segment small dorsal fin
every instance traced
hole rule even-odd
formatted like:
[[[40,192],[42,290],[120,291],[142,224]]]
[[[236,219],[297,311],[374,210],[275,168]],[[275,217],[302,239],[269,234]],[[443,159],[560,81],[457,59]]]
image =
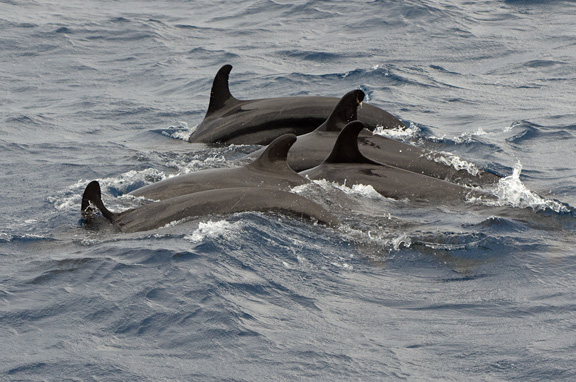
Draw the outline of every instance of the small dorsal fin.
[[[237,101],[236,97],[233,97],[229,89],[229,75],[232,69],[231,65],[228,64],[221,67],[214,78],[210,96],[210,100],[208,109],[206,114],[206,118],[211,114],[216,112],[227,104],[230,104],[230,101]]]
[[[81,210],[82,216],[85,217],[89,216],[92,212],[90,205],[90,202],[96,206],[101,212],[104,217],[113,223],[117,215],[116,214],[108,210],[104,205],[101,199],[101,189],[98,181],[93,181],[88,184],[85,190],[82,197]]]
[[[365,127],[363,123],[359,121],[354,121],[347,124],[340,133],[329,156],[325,159],[324,163],[356,163],[379,164],[367,158],[360,152],[358,145],[358,135]]]
[[[292,134],[284,134],[270,143],[258,158],[247,166],[259,169],[259,170],[273,168],[277,171],[279,167],[285,167],[291,170],[287,162],[288,151],[296,141],[296,135]]]
[[[318,131],[333,131],[338,132],[342,130],[344,126],[350,122],[357,120],[357,111],[358,107],[362,102],[364,100],[365,94],[362,90],[357,89],[346,93],[339,101],[326,121],[315,130]]]

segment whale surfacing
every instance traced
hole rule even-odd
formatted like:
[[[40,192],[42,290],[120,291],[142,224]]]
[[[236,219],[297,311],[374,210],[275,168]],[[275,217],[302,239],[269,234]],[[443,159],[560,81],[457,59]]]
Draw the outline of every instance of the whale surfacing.
[[[386,164],[417,173],[470,186],[477,186],[498,184],[501,176],[481,169],[476,174],[472,174],[465,169],[457,169],[450,165],[446,164],[442,154],[374,134],[366,128],[359,133],[358,142],[360,151],[367,157],[379,163]],[[347,123],[360,119],[358,111],[365,96],[363,90],[354,90],[345,94],[337,104],[327,120],[312,132],[298,136],[296,141],[291,147],[287,158],[289,166],[297,172],[305,171],[322,163],[332,150],[339,134]],[[248,155],[248,157],[257,158],[265,149],[261,149]]]
[[[120,231],[128,233],[151,230],[162,227],[170,223],[187,218],[243,212],[270,212],[283,214],[317,222],[329,226],[339,226],[339,220],[315,202],[293,193],[276,189],[245,187],[211,190],[184,195],[157,202],[153,202],[136,208],[117,213],[107,209],[102,201],[100,185],[97,181],[92,181],[85,189],[82,199],[81,210],[83,219],[88,222],[94,221],[95,208]]]
[[[288,133],[299,135],[311,132],[327,119],[340,99],[335,97],[309,96],[303,96],[268,98],[249,100],[239,100],[232,95],[229,89],[229,75],[232,69],[232,65],[224,65],[215,76],[211,92],[209,106],[204,119],[190,136],[188,140],[193,143],[254,144],[266,145],[279,136]],[[391,128],[404,127],[401,121],[389,113],[377,107],[365,104],[360,113],[360,119],[365,123],[367,127],[373,130],[377,127]]]
[[[233,168],[210,169],[173,177],[142,187],[131,192],[130,195],[156,200],[161,200],[192,193],[215,189],[242,187],[267,187],[285,190],[308,183],[306,179],[290,168],[287,163],[287,156],[290,148],[296,140],[296,136],[292,134],[286,134],[277,138],[261,152],[256,160],[244,166]]]
[[[301,172],[301,174],[313,180],[324,179],[344,185],[370,185],[383,196],[396,199],[408,199],[412,201],[441,201],[449,204],[465,202],[471,197],[480,198],[493,198],[489,194],[432,177],[374,161],[361,154],[358,144],[358,136],[365,126],[359,121],[355,121],[348,124],[340,133],[329,156],[319,165],[311,169]]]

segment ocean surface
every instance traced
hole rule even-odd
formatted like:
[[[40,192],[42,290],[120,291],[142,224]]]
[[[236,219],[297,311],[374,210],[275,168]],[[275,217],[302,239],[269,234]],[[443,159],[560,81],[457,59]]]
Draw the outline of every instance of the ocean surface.
[[[384,0],[368,1],[282,0],[204,1],[0,0],[0,381],[348,381],[561,381],[576,380],[576,111],[576,5],[574,1],[526,1]],[[385,199],[368,187],[347,188],[320,181],[294,190],[325,205],[345,222],[336,230],[275,214],[246,213],[190,220],[152,231],[130,234],[88,230],[80,224],[80,195],[91,180],[101,181],[105,203],[116,212],[134,203],[125,193],[167,177],[208,168],[235,166],[257,146],[210,147],[185,141],[206,113],[213,76],[223,64],[232,64],[230,90],[239,99],[300,95],[340,96],[355,88],[365,90],[368,102],[392,113],[410,127],[405,131],[381,132],[405,142],[443,152],[449,162],[468,169],[489,168],[505,177],[492,191],[500,198],[491,205],[464,205],[458,208]]]

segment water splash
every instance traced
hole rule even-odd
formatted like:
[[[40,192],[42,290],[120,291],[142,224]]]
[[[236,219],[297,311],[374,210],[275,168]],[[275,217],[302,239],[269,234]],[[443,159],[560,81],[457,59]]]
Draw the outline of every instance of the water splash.
[[[518,161],[513,170],[513,174],[500,180],[493,192],[498,198],[497,204],[511,206],[519,208],[531,208],[534,210],[551,210],[557,213],[568,213],[571,211],[568,206],[555,200],[545,199],[530,190],[524,185],[520,179],[520,175],[522,170],[522,164]]]

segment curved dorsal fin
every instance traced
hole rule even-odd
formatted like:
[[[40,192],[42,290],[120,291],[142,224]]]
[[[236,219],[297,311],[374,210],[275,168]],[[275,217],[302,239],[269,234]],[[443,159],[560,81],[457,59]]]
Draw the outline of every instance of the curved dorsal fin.
[[[363,123],[359,121],[354,121],[347,124],[340,133],[329,156],[325,159],[324,163],[356,163],[379,164],[367,158],[360,152],[358,145],[358,135],[365,127]]]
[[[357,119],[357,111],[358,107],[362,102],[366,94],[361,90],[357,89],[346,93],[339,101],[326,121],[315,130],[318,131],[333,131],[337,132],[341,131],[346,124]]]
[[[98,181],[93,181],[88,184],[85,190],[82,197],[81,210],[82,216],[85,217],[90,215],[92,211],[90,206],[90,202],[96,206],[101,212],[104,217],[113,223],[117,214],[110,211],[105,207],[101,199],[101,189]]]
[[[287,162],[288,151],[296,141],[296,135],[292,134],[285,134],[272,141],[255,161],[247,165],[247,166],[261,170],[274,168],[276,172],[280,168],[285,167],[291,171],[293,171],[289,166]]]
[[[221,67],[214,78],[210,96],[209,106],[206,114],[206,118],[211,114],[216,112],[222,108],[231,101],[237,101],[236,97],[233,97],[229,89],[229,75],[232,69],[231,65],[228,64]]]

